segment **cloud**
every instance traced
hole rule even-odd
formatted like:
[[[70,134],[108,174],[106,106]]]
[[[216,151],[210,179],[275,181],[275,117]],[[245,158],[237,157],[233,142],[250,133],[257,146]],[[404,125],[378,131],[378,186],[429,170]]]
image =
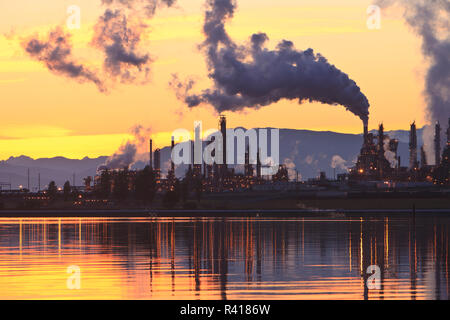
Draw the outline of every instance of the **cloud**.
[[[89,68],[76,60],[72,53],[72,46],[70,40],[70,35],[66,34],[62,28],[58,27],[53,30],[44,38],[40,38],[36,35],[24,41],[22,45],[27,53],[34,59],[43,63],[47,68],[52,73],[74,79],[81,83],[87,82],[91,82],[95,84],[102,93],[106,90],[102,80],[97,76],[98,72]]]
[[[148,53],[138,53],[142,34],[147,26],[139,21],[130,21],[126,14],[119,10],[111,10],[107,9],[104,14],[99,18],[97,23],[94,27],[94,35],[90,45],[103,51],[105,55],[104,62],[104,71],[110,78],[119,79],[124,83],[129,83],[135,81],[141,73],[143,75],[143,82],[147,82],[150,69],[150,64],[152,61]]]
[[[43,63],[49,71],[57,75],[70,78],[82,83],[89,82],[94,83],[101,92],[107,92],[109,87],[113,86],[115,82],[144,84],[149,82],[150,66],[153,61],[148,52],[143,52],[142,45],[142,36],[147,27],[143,20],[151,18],[159,6],[173,6],[176,0],[103,0],[102,3],[108,7],[98,19],[94,27],[94,34],[90,43],[92,47],[101,51],[104,56],[103,69],[99,70],[92,69],[73,55],[72,45],[70,41],[70,34],[64,32],[60,26],[49,32],[47,36],[40,38],[36,35],[25,40],[22,45],[26,52],[34,59]]]

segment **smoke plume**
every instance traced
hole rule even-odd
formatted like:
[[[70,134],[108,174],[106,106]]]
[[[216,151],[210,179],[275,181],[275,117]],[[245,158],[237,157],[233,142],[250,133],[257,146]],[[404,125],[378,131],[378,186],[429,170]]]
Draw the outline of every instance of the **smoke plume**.
[[[133,138],[125,143],[111,156],[106,160],[105,164],[101,166],[113,170],[118,169],[129,168],[132,164],[136,162],[137,158],[137,154],[138,150],[143,148],[146,144],[147,138],[150,134],[151,130],[150,128],[145,128],[140,125],[135,125],[131,130],[132,135],[133,133]]]
[[[42,39],[37,36],[33,36],[23,42],[23,46],[26,51],[33,59],[43,62],[46,67],[55,74],[75,79],[79,82],[94,82],[101,92],[106,92],[108,87],[118,81],[122,83],[147,83],[149,79],[150,67],[152,60],[149,53],[142,51],[142,36],[147,27],[143,20],[152,17],[159,6],[172,6],[176,0],[102,0],[102,3],[108,7],[94,26],[94,34],[90,44],[94,48],[100,50],[104,56],[103,67],[101,71],[95,71],[79,61],[72,53],[72,46],[70,42],[70,35],[66,33],[59,26]]]
[[[135,12],[139,12],[144,13],[148,18],[153,17],[158,7],[166,6],[169,7],[173,6],[177,0],[102,0],[102,3],[109,6],[115,5],[117,6],[121,6],[134,11]]]
[[[396,168],[397,166],[398,160],[395,153],[394,152],[390,150],[389,146],[390,140],[390,138],[386,138],[383,142],[384,155],[387,160],[389,161],[390,165],[392,168]]]
[[[146,25],[139,21],[130,21],[126,14],[120,10],[113,10],[107,9],[102,17],[100,17],[97,23],[94,27],[94,35],[90,45],[103,51],[105,56],[104,61],[104,72],[110,77],[120,79],[121,82],[128,83],[135,81],[141,73],[144,81],[148,80],[151,60],[148,53],[140,54],[138,51],[142,33],[145,29]]]
[[[369,102],[354,81],[347,75],[329,63],[326,58],[310,49],[303,51],[295,50],[293,42],[286,40],[281,41],[275,50],[268,49],[264,46],[269,37],[264,33],[258,33],[251,35],[249,44],[240,46],[233,42],[225,30],[225,23],[233,17],[236,7],[235,0],[207,0],[207,7],[203,29],[206,39],[202,46],[206,55],[209,72],[209,76],[214,82],[213,87],[205,90],[198,94],[189,94],[192,81],[186,85],[179,82],[175,76],[171,84],[176,89],[178,96],[182,95],[186,104],[190,107],[194,107],[204,103],[212,104],[218,112],[240,110],[247,107],[256,108],[269,105],[282,99],[297,100],[300,104],[304,101],[314,101],[334,105],[341,105],[366,122],[369,114]]]
[[[423,138],[428,159],[434,159],[434,145],[433,141],[434,133],[434,125],[437,120],[442,124],[446,124],[450,115],[450,23],[450,2],[447,0],[377,0],[377,5],[383,8],[387,8],[394,5],[400,6],[404,8],[404,18],[413,31],[421,38],[423,55],[427,58],[429,65],[426,76],[426,83],[424,91],[427,103],[427,111],[426,115],[430,125],[424,128]]]
[[[331,163],[331,167],[334,169],[338,168],[336,169],[348,170],[348,168],[346,165],[347,161],[340,156],[338,155],[334,155],[332,158]]]
[[[37,36],[27,40],[22,44],[27,53],[33,58],[43,63],[52,73],[75,79],[79,82],[91,82],[98,86],[100,91],[104,91],[105,89],[103,82],[96,74],[98,74],[79,62],[73,57],[70,39],[70,35],[64,33],[63,29],[58,27],[49,33],[46,39],[41,39]]]

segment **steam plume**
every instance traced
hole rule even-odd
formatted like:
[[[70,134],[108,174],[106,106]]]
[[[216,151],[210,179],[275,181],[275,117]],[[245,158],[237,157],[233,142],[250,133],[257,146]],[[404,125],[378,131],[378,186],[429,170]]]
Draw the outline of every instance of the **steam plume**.
[[[395,153],[389,149],[390,138],[386,138],[383,142],[384,155],[385,157],[389,162],[391,167],[393,168],[397,167],[398,160]]]
[[[144,82],[148,79],[151,60],[148,54],[142,54],[138,53],[138,46],[141,39],[141,35],[146,26],[139,21],[134,22],[129,20],[126,14],[119,10],[114,11],[107,9],[102,17],[100,17],[97,23],[94,27],[94,36],[91,42],[92,46],[103,51],[105,55],[104,64],[104,72],[114,78],[119,78],[121,82],[133,82],[142,71],[144,74]]]
[[[211,103],[218,112],[230,110],[235,111],[246,107],[257,108],[271,104],[283,99],[296,100],[300,103],[304,101],[314,101],[334,105],[342,105],[366,122],[369,114],[369,102],[354,81],[327,61],[326,58],[310,49],[299,51],[294,48],[292,41],[284,40],[279,43],[275,50],[269,50],[264,46],[269,37],[264,33],[256,33],[251,36],[249,45],[239,46],[230,38],[225,29],[225,23],[233,17],[236,6],[234,0],[207,0],[207,7],[203,29],[206,39],[202,46],[206,55],[210,78],[214,81],[214,86],[197,94],[189,94],[192,82],[184,85],[175,77],[171,84],[189,107],[194,107],[204,103]]]
[[[151,131],[151,128],[145,128],[140,125],[135,125],[131,130],[132,135],[133,133],[133,138],[125,143],[111,156],[106,160],[105,164],[101,166],[112,170],[117,169],[129,168],[137,159],[137,151],[145,145],[148,137]]]
[[[336,169],[348,170],[348,168],[346,165],[347,161],[342,158],[342,157],[338,155],[334,155],[332,158],[331,163],[331,167],[334,169],[338,168]]]
[[[70,40],[70,36],[64,32],[61,28],[56,28],[48,34],[47,39],[40,39],[36,36],[26,41],[22,44],[28,54],[35,59],[44,63],[47,68],[53,73],[75,79],[80,82],[94,82],[101,92],[105,90],[102,80],[98,77],[95,72],[82,64],[76,61],[72,54],[72,50]]]
[[[99,19],[94,27],[94,35],[90,45],[104,53],[103,71],[93,71],[88,67],[80,62],[72,53],[72,47],[70,41],[70,35],[66,33],[59,27],[50,32],[45,38],[40,39],[36,35],[28,39],[23,43],[24,50],[33,58],[44,63],[47,68],[52,72],[59,75],[75,79],[80,82],[94,82],[101,92],[105,92],[107,87],[117,81],[124,83],[147,83],[152,60],[149,53],[141,53],[141,37],[147,26],[143,20],[152,17],[159,6],[172,6],[176,0],[102,0],[102,3],[108,7]]]
[[[422,51],[424,55],[428,60],[430,64],[427,72],[426,79],[425,94],[427,102],[427,111],[426,115],[430,124],[424,128],[423,138],[428,159],[434,159],[434,146],[433,139],[435,122],[438,121],[445,124],[450,114],[450,27],[450,2],[447,0],[377,0],[377,4],[382,8],[386,8],[394,5],[398,5],[404,8],[404,18],[413,31],[422,39]]]

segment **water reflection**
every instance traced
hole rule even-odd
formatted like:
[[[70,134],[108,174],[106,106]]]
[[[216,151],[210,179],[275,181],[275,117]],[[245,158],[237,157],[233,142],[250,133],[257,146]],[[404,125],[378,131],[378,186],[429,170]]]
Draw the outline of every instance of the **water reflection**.
[[[295,219],[227,218],[194,219],[188,218],[142,218],[130,219],[90,218],[0,219],[0,298],[17,299],[51,298],[120,299],[449,299],[448,253],[450,217],[424,216],[413,218],[406,216],[379,216],[368,218],[299,218]],[[378,265],[381,270],[381,289],[369,291],[365,284],[369,276],[366,272],[369,265]],[[69,265],[78,265],[81,270],[81,290],[69,290],[66,285]]]

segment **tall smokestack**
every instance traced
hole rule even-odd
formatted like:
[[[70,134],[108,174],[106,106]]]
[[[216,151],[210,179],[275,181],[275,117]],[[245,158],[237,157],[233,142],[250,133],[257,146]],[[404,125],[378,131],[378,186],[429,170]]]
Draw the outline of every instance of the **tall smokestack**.
[[[260,150],[258,147],[257,160],[256,170],[257,172],[257,177],[258,179],[261,178],[261,167],[260,154]]]
[[[379,125],[378,142],[378,151],[380,155],[380,156],[384,156],[384,127],[382,123]]]
[[[149,150],[150,154],[149,163],[151,171],[153,168],[153,154],[152,139],[150,139],[150,152]]]
[[[417,167],[417,141],[416,126],[414,121],[411,125],[410,134],[409,148],[410,150],[410,162],[409,169],[412,170]]]
[[[421,167],[423,168],[427,166],[428,164],[425,151],[423,144],[421,147]]]
[[[363,138],[364,140],[364,144],[368,143],[367,142],[368,132],[368,122],[366,119],[364,122],[363,120],[364,130],[364,134]]]
[[[175,145],[174,140],[174,136],[172,136],[171,141],[171,154],[171,156]],[[175,166],[173,161],[172,156],[171,157],[171,169],[173,173],[174,175],[175,173]]]
[[[226,119],[225,115],[220,115],[219,125],[222,136],[223,146],[223,167],[225,171],[227,167],[227,138],[226,140],[227,133],[226,135],[227,129]]]
[[[161,161],[160,154],[160,150],[161,149],[157,148],[154,153],[154,165],[155,169],[156,177],[158,180],[160,178],[161,164],[160,159]]]
[[[447,138],[447,146],[450,146],[450,117],[448,120]]]
[[[437,121],[435,127],[435,135],[434,139],[435,151],[435,165],[438,166],[439,166],[441,157],[441,140],[440,142],[441,137],[440,135],[441,129],[439,121]]]

